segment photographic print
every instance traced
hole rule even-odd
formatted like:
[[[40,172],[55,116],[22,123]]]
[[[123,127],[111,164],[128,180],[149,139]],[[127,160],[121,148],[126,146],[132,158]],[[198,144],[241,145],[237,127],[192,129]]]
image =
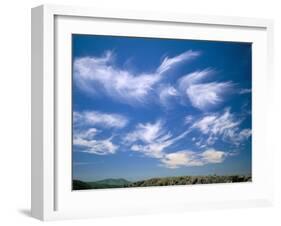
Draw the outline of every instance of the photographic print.
[[[73,34],[72,39],[72,190],[93,189],[125,188],[157,186],[247,182],[252,181],[252,65],[252,43],[197,40],[172,39]]]

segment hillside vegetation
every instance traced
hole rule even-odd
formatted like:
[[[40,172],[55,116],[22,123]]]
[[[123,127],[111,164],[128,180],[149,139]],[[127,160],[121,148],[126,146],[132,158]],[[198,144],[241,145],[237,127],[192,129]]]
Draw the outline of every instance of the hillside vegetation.
[[[73,190],[96,189],[113,188],[136,187],[162,186],[175,185],[184,185],[201,184],[224,183],[248,182],[252,180],[251,176],[241,176],[237,175],[227,176],[221,176],[211,175],[209,176],[182,176],[174,177],[154,178],[145,180],[141,180],[136,182],[131,182],[121,178],[119,179],[108,179],[90,182],[86,182],[78,180],[73,180]]]

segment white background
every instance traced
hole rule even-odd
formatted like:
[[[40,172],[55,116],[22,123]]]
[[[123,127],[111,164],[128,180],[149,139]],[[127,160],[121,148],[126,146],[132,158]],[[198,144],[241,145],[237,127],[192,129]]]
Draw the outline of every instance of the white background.
[[[30,200],[30,8],[43,3],[51,3],[51,1],[19,0],[1,1],[0,16],[0,63],[1,67],[0,96],[1,109],[0,114],[0,140],[1,144],[0,173],[0,225],[37,225],[43,223],[29,216]],[[70,0],[57,0],[53,3],[60,4],[82,5],[103,8],[145,10],[164,12],[238,16],[270,18],[275,19],[275,88],[276,108],[274,112],[276,116],[281,115],[281,103],[280,98],[281,80],[279,75],[281,71],[279,67],[281,60],[280,48],[281,32],[281,18],[279,0],[255,1],[237,0],[233,1],[217,0],[208,1],[198,0],[194,1],[182,0],[153,0],[82,0],[78,1]],[[154,225],[239,225],[281,225],[281,219],[281,152],[279,143],[280,137],[280,119],[276,117],[274,130],[276,135],[272,139],[275,155],[275,171],[273,175],[275,179],[275,194],[276,202],[274,207],[265,208],[201,211],[173,214],[164,214],[100,219],[51,222],[47,224],[54,225]]]

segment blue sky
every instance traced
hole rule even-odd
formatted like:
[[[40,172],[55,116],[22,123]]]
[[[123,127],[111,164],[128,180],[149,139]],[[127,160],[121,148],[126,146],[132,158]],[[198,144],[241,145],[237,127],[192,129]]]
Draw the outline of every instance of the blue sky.
[[[155,177],[187,175],[208,175],[251,174],[251,43],[224,42],[121,37],[86,35],[73,35],[73,178],[87,181],[91,181],[109,178],[122,178],[133,181]]]

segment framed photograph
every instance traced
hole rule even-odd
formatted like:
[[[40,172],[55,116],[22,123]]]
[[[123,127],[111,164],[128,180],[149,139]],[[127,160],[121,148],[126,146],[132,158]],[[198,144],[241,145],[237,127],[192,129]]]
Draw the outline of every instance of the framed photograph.
[[[86,8],[45,5],[32,9],[32,216],[44,220],[168,212],[213,208],[242,207],[271,205],[273,199],[272,170],[272,150],[267,140],[271,130],[266,120],[270,117],[272,82],[272,38],[273,24],[271,20],[246,18],[145,13],[96,10]]]

